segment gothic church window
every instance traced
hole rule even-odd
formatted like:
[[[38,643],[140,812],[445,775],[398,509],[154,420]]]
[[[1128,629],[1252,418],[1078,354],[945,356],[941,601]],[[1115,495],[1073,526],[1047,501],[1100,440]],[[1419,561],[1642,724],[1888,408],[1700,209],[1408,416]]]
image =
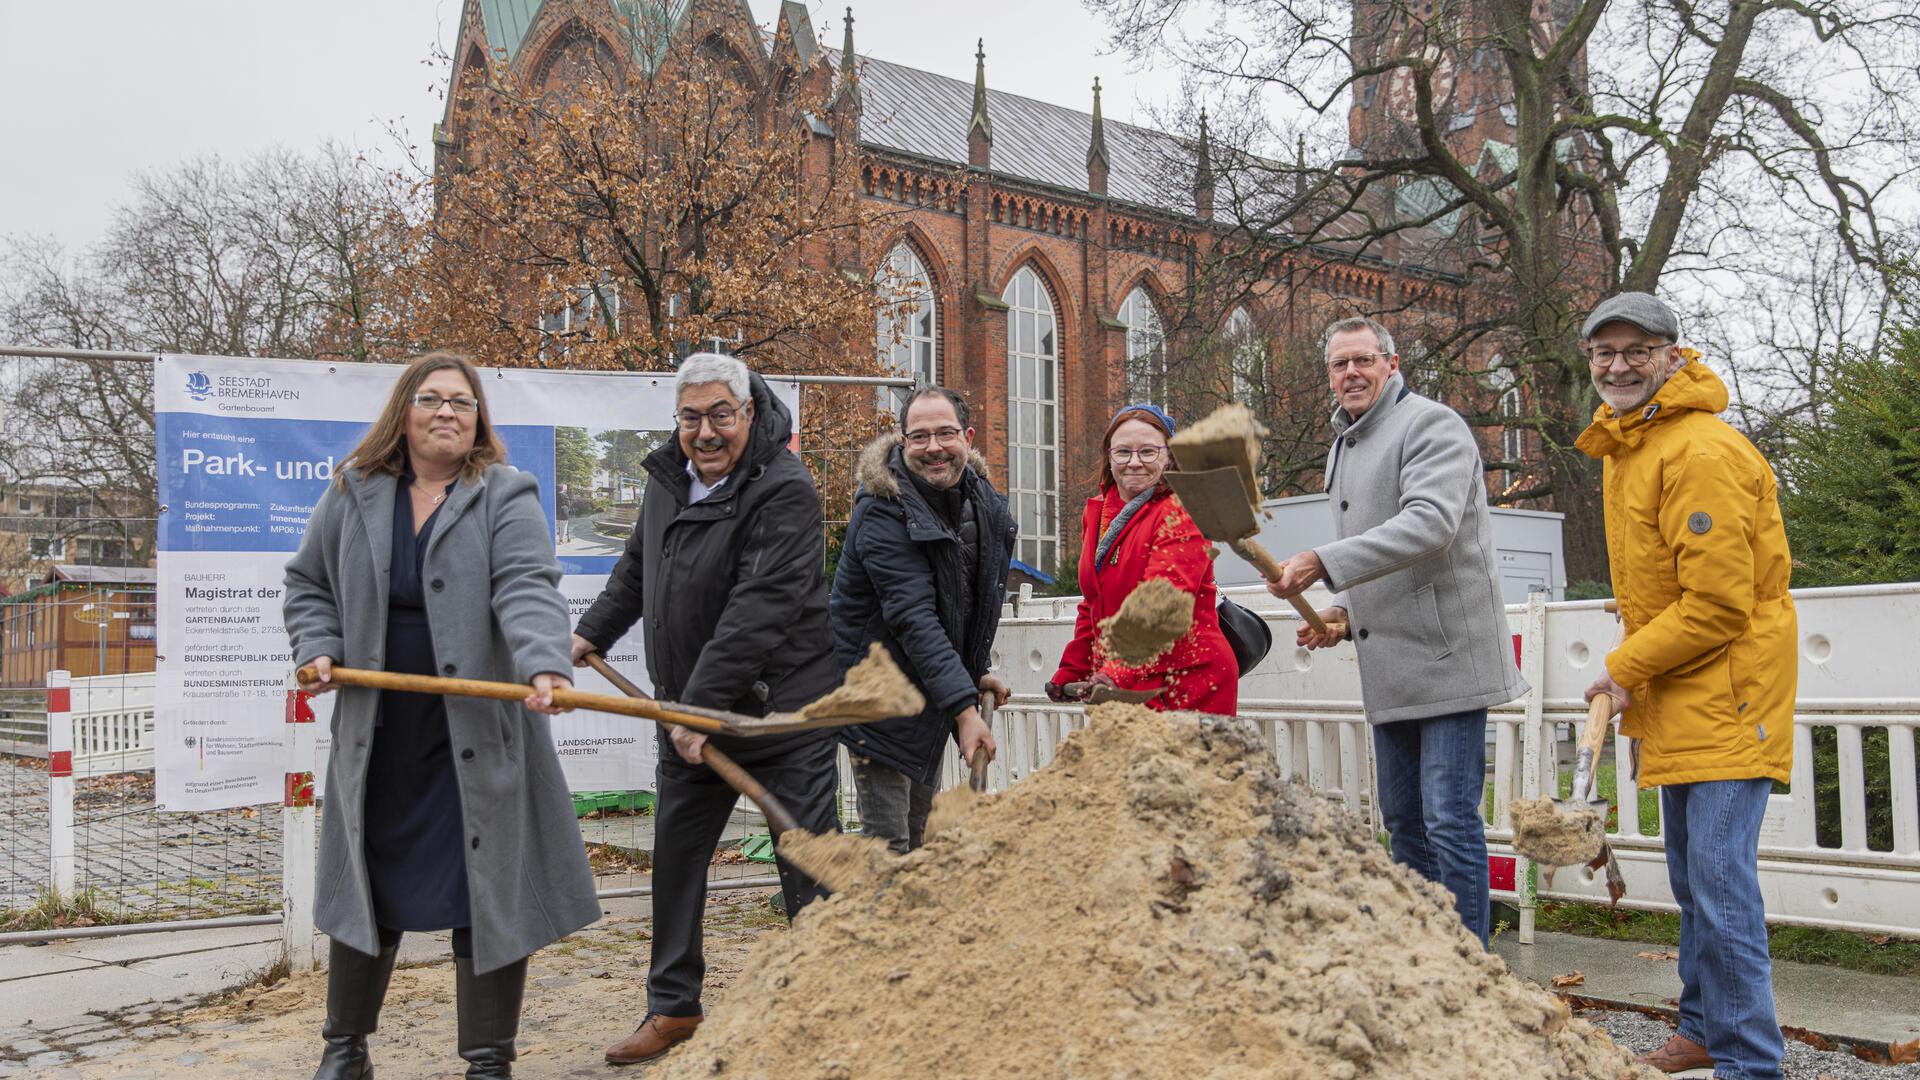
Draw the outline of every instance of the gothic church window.
[[[1232,399],[1257,410],[1263,403],[1267,379],[1267,345],[1258,332],[1250,312],[1244,307],[1235,307],[1223,323],[1223,335],[1227,348],[1230,368]]]
[[[1149,402],[1164,405],[1166,368],[1163,327],[1151,298],[1145,289],[1136,287],[1129,293],[1117,314],[1118,320],[1126,325],[1126,355],[1125,359],[1126,401],[1131,402]]]
[[[1018,531],[1016,559],[1051,574],[1058,565],[1058,376],[1060,359],[1055,307],[1046,287],[1031,267],[1022,267],[1007,286],[1002,298],[1008,305],[1009,493]]]
[[[881,362],[903,376],[908,377],[923,385],[936,385],[936,303],[931,275],[911,245],[899,243],[888,254],[873,278],[882,298],[877,317],[876,344]],[[895,409],[906,400],[908,391],[896,389],[889,394]]]

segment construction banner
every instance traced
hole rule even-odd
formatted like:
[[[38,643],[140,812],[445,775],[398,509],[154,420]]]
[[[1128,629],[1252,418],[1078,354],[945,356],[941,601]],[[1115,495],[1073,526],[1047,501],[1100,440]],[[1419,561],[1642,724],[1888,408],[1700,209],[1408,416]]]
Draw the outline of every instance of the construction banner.
[[[310,511],[387,400],[402,366],[166,355],[154,365],[160,510],[155,749],[157,806],[164,810],[199,811],[281,801],[290,765],[285,721],[291,659],[281,614],[285,561],[297,550]],[[641,461],[674,434],[672,376],[512,369],[481,369],[489,410],[512,465],[536,477],[563,573],[561,586],[577,618],[596,597],[627,541],[646,481]],[[623,790],[652,787],[656,752],[651,725],[601,714],[568,714],[551,719],[560,759],[573,790]],[[607,658],[630,679],[649,689],[636,628]],[[324,770],[331,694],[313,700],[319,742],[315,769]],[[798,416],[798,384],[769,380],[770,389]],[[576,671],[579,688],[615,694],[597,674]]]

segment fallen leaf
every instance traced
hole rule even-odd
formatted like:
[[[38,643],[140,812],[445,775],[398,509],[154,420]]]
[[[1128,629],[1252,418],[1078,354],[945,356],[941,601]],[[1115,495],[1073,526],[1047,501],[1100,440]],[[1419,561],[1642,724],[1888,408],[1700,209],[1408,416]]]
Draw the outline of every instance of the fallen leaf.
[[[1585,981],[1584,973],[1576,970],[1565,974],[1553,976],[1551,980],[1551,985],[1556,988],[1564,988],[1584,985]]]
[[[1892,939],[1892,935],[1885,933],[1875,933],[1866,935],[1866,939],[1872,944],[1882,946],[1889,944]]]
[[[1656,961],[1675,961],[1680,957],[1676,951],[1642,951],[1635,954],[1637,958]]]
[[[1889,1058],[1892,1063],[1899,1064],[1920,1063],[1920,1039],[1899,1043],[1889,1044]]]

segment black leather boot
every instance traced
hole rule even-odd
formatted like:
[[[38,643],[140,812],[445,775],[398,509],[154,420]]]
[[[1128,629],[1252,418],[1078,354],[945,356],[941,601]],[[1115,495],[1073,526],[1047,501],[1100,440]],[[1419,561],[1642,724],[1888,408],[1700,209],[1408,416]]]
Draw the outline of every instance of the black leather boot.
[[[465,1075],[470,1080],[503,1080],[512,1076],[511,1064],[516,1058],[515,1042],[522,1008],[527,962],[525,958],[493,971],[475,975],[473,959],[455,957],[459,1056],[470,1064]]]
[[[395,962],[398,945],[371,956],[330,940],[328,964],[327,1015],[322,1030],[325,1050],[313,1080],[373,1080],[374,1073],[365,1037],[374,1032]]]

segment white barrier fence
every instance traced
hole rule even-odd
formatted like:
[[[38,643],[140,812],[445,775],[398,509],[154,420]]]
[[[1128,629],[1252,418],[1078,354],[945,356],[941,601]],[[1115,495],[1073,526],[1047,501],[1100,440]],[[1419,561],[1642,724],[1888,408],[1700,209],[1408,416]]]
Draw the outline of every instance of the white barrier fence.
[[[1920,933],[1920,800],[1916,800],[1914,732],[1920,724],[1920,675],[1907,655],[1920,635],[1920,584],[1799,590],[1800,677],[1792,790],[1772,797],[1762,835],[1760,873],[1769,921],[1911,935]],[[1490,713],[1488,832],[1495,897],[1521,910],[1520,940],[1532,941],[1534,912],[1541,898],[1606,903],[1604,882],[1583,868],[1564,869],[1546,889],[1528,861],[1512,853],[1508,806],[1512,799],[1560,792],[1560,731],[1585,717],[1581,694],[1595,679],[1618,631],[1599,601],[1549,604],[1537,593],[1533,603],[1509,609],[1530,694]],[[1360,706],[1357,664],[1348,646],[1312,653],[1291,647],[1298,619],[1258,590],[1229,590],[1236,600],[1261,612],[1274,631],[1275,649],[1241,684],[1241,714],[1258,726],[1285,773],[1369,816],[1377,827],[1371,741]],[[1072,632],[1076,599],[1022,598],[996,640],[996,666],[1019,696],[995,720],[1003,751],[990,776],[997,788],[1050,761],[1056,743],[1082,722],[1079,707],[1049,703],[1041,692]],[[1615,798],[1619,826],[1610,834],[1629,888],[1623,906],[1677,911],[1668,886],[1657,817],[1642,818],[1627,742],[1615,738],[1613,763],[1626,791]],[[1837,744],[1838,847],[1819,844],[1814,757],[1815,731],[1831,727]],[[1869,845],[1869,792],[1887,792],[1892,820],[1891,844]],[[1875,776],[1867,773],[1864,732],[1885,730],[1887,761]],[[960,776],[958,760],[949,760],[947,776]]]
[[[72,775],[78,779],[128,772],[145,772],[153,770],[154,724],[154,672],[77,678],[70,682]],[[10,720],[16,749],[39,756],[52,744],[44,705],[29,711],[19,711]]]
[[[1915,787],[1915,728],[1920,726],[1920,677],[1907,654],[1920,635],[1920,584],[1796,591],[1801,649],[1793,781],[1790,792],[1772,797],[1762,837],[1760,876],[1770,921],[1912,935],[1920,932],[1920,806]],[[1592,682],[1618,631],[1599,601],[1547,604],[1537,594],[1533,603],[1509,609],[1530,694],[1490,713],[1488,827],[1494,895],[1521,910],[1520,939],[1531,941],[1535,908],[1541,899],[1605,902],[1604,883],[1584,869],[1562,869],[1550,888],[1541,887],[1533,867],[1511,851],[1510,800],[1560,790],[1560,732],[1584,718],[1581,692]],[[1242,683],[1241,714],[1255,724],[1285,773],[1378,822],[1371,739],[1360,704],[1357,664],[1347,646],[1313,653],[1291,647],[1297,619],[1258,590],[1230,590],[1237,600],[1261,612],[1274,631],[1276,648]],[[1072,632],[1075,601],[1023,598],[1003,621],[994,662],[1017,696],[993,721],[1002,751],[989,772],[990,786],[1001,789],[1047,765],[1062,740],[1086,722],[1081,707],[1047,702],[1042,690]],[[74,776],[151,768],[151,675],[77,681],[72,686]],[[1629,779],[1629,796],[1615,797],[1619,825],[1611,834],[1629,888],[1624,906],[1672,911],[1656,812],[1644,818]],[[1821,846],[1814,762],[1815,732],[1831,728],[1836,750],[1838,845]],[[290,787],[286,838],[288,899],[311,877],[312,810]],[[1869,792],[1885,792],[1891,817],[1890,843],[1870,843]],[[1869,776],[1866,732],[1885,730],[1886,763]],[[1615,740],[1616,776],[1632,777],[1627,744]],[[851,777],[842,754],[842,806],[852,812]],[[950,750],[945,776],[956,783],[965,771]],[[295,924],[306,914],[297,901],[284,907]],[[296,741],[305,725],[288,725]]]

